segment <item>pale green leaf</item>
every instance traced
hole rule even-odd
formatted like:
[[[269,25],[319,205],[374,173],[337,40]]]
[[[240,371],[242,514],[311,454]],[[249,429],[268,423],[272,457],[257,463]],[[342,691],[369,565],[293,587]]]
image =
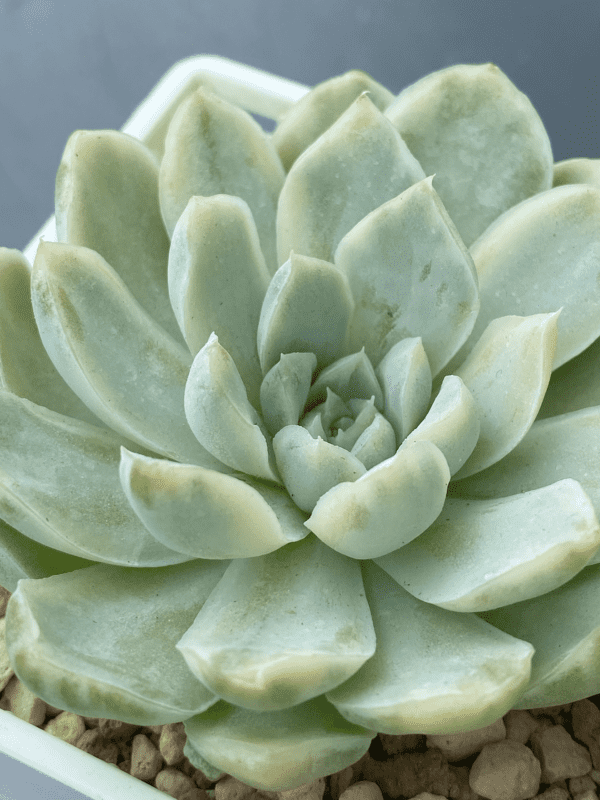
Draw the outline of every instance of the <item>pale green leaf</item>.
[[[348,348],[353,351],[363,346],[373,364],[377,364],[394,344],[408,337],[421,337],[433,375],[437,374],[464,343],[474,326],[480,308],[474,263],[429,178],[425,178],[374,210],[351,229],[340,242],[335,252],[334,261],[347,277],[355,304],[349,327]]]
[[[332,364],[321,371],[311,387],[308,396],[307,403],[311,406],[326,399],[328,388],[343,400],[375,398],[375,406],[379,409],[383,409],[383,394],[372,364],[363,347],[359,352],[340,358]]]
[[[212,457],[190,434],[183,408],[184,389],[192,359],[187,349],[169,336],[139,305],[117,274],[101,256],[88,248],[42,241],[38,248],[32,272],[32,301],[35,317],[44,347],[64,380],[95,414],[114,430],[145,447],[168,457],[223,471],[225,467]]]
[[[330,261],[342,237],[367,214],[424,177],[425,173],[396,130],[364,93],[360,95],[326,132],[304,151],[291,167],[281,191],[277,214],[277,244],[279,263],[283,263],[292,252]]]
[[[600,623],[598,615],[600,604],[600,564],[585,568],[569,582],[545,595],[477,615],[509,635],[529,641],[535,648],[529,684],[520,698],[516,699],[512,707],[516,709],[526,709],[568,704],[595,695],[600,684]]]
[[[99,565],[40,580],[22,580],[9,601],[6,618],[6,639],[8,652],[18,678],[36,695],[51,705],[84,716],[116,719],[138,725],[159,725],[177,722],[204,711],[218,701],[217,697],[192,675],[174,645],[192,622],[229,565],[228,561],[193,561],[188,563],[159,569],[134,569]]]
[[[254,482],[258,489],[253,487],[248,478],[243,482],[237,478],[200,467],[142,456],[121,448],[120,480],[128,501],[145,526],[156,539],[172,549],[195,558],[216,559],[249,558],[271,552],[308,534],[303,524],[305,517],[293,503],[284,490]],[[277,513],[285,506],[285,515]]]
[[[600,545],[600,528],[592,503],[576,480],[567,479],[539,489],[508,497],[491,500],[473,500],[447,499],[442,513],[427,531],[404,547],[375,561],[398,583],[420,600],[457,612],[476,612],[497,608],[544,594],[569,581],[584,567]]]
[[[215,195],[210,197],[191,197],[174,230],[168,260],[169,295],[178,321],[191,352],[194,356],[214,331],[237,365],[252,403],[258,405],[261,373],[256,346],[256,333],[262,303],[270,278],[260,246],[255,224],[247,203],[237,197]]]
[[[369,97],[375,106],[382,112],[394,99],[394,95],[367,74],[359,70],[353,70],[320,83],[314,87],[288,110],[273,132],[273,142],[279,154],[285,169],[289,170],[296,158],[337,120],[342,113],[364,92],[369,92]]]
[[[70,135],[56,175],[55,208],[58,241],[89,248],[97,252],[111,265],[146,312],[180,343],[181,335],[170,304],[167,291],[167,267],[169,240],[161,215],[158,192],[158,161],[139,139],[119,131],[109,130],[79,130]]]
[[[502,213],[522,200],[551,187],[553,160],[550,141],[541,119],[530,101],[496,65],[490,63],[477,65],[455,65],[433,72],[404,89],[385,112],[427,174],[436,174],[436,188],[467,247]]]
[[[35,542],[87,559],[129,566],[157,566],[179,563],[187,558],[162,545],[149,534],[128,504],[119,482],[120,447],[124,441],[110,431],[61,415],[4,391],[0,393],[0,517]]]
[[[431,442],[421,441],[400,447],[394,456],[380,463],[355,481],[340,483],[331,489],[319,499],[310,517],[304,524],[331,548],[352,558],[363,559],[375,558],[391,552],[408,543],[426,530],[438,516],[443,507],[450,475],[447,463],[442,454]]]
[[[343,354],[348,321],[353,307],[353,302],[346,278],[333,264],[318,259],[292,253],[287,261],[279,268],[268,287],[261,310],[257,331],[258,354],[263,373],[267,373],[277,362],[282,353],[308,352],[316,354],[319,370],[329,365]]]
[[[262,557],[234,560],[192,624],[177,645],[192,672],[214,693],[233,704],[258,711],[272,711],[298,705],[337,686],[357,671],[375,653],[375,638],[358,563],[336,553],[312,536]]]
[[[456,372],[474,399],[480,422],[480,434],[473,452],[454,477],[457,479],[471,475],[497,462],[513,449],[528,431],[536,417],[548,385],[557,341],[557,324],[559,312],[522,317],[512,316],[499,318],[491,322],[463,364]]]
[[[490,725],[509,711],[527,686],[534,649],[528,642],[503,633],[472,614],[457,614],[417,600],[396,583],[377,565],[367,562],[362,565],[364,582],[377,639],[377,652],[358,672],[343,685],[327,693],[326,697],[350,721],[393,735],[416,734],[450,734],[467,732]]]
[[[318,697],[291,709],[268,712],[256,712],[220,702],[206,712],[185,721],[185,729],[188,741],[209,763],[250,786],[265,790],[278,792],[294,789],[340,771],[352,765],[366,753],[377,732],[347,722],[324,697]]]
[[[260,389],[260,401],[263,420],[269,432],[273,437],[284,426],[297,424],[301,416],[306,403],[313,375],[317,365],[317,357],[312,353],[299,352],[282,354],[278,362],[271,368],[262,381]]]
[[[558,186],[568,184],[590,184],[600,190],[600,158],[572,158],[554,164],[553,177],[553,186]]]
[[[233,359],[220,344],[217,336],[213,332],[203,348],[197,353],[190,370],[185,390],[184,407],[189,426],[201,445],[217,459],[232,468],[264,479],[279,482],[271,446],[270,437],[258,413],[248,400],[245,387]]]
[[[252,212],[269,272],[273,275],[277,268],[275,233],[275,219],[278,197],[284,181],[285,172],[270,138],[248,113],[201,87],[183,100],[172,118],[165,140],[165,149],[159,172],[159,190],[160,206],[167,230],[171,235],[190,198],[196,195],[205,197],[220,194],[237,196],[246,201]]]

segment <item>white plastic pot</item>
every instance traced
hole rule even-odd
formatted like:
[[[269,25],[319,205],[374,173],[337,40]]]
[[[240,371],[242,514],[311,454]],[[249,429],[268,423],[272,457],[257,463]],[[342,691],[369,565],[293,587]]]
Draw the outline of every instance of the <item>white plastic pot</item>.
[[[148,144],[164,130],[165,122],[187,91],[190,81],[199,73],[207,74],[219,95],[253,113],[277,120],[289,106],[308,91],[308,87],[221,57],[211,56],[195,56],[177,62],[163,77],[120,129]],[[0,710],[0,751],[73,789],[97,800],[164,800],[165,794],[92,756],[5,711]],[[34,260],[40,240],[56,241],[55,219],[53,215],[23,251],[31,265]]]

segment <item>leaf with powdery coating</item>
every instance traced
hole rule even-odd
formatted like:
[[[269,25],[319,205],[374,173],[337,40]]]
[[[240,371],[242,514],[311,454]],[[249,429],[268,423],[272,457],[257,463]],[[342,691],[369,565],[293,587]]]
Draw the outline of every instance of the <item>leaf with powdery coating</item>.
[[[277,242],[279,260],[282,264],[292,251],[331,262],[336,248],[343,236],[367,214],[426,176],[423,170],[395,129],[364,93],[358,97],[342,116],[297,159],[287,176],[280,195],[277,214]]]
[[[38,696],[50,704],[73,713],[120,720],[138,725],[161,725],[180,721],[206,710],[219,699],[192,675],[174,645],[193,621],[212,590],[224,574],[229,562],[195,560],[185,564],[157,569],[122,568],[99,565],[44,579],[21,581],[7,608],[6,638],[8,650],[17,675]]]
[[[248,113],[201,87],[182,102],[172,118],[165,141],[165,150],[159,173],[159,190],[160,206],[167,230],[171,236],[176,224],[192,196],[235,195],[246,201],[252,212],[269,272],[273,275],[277,268],[275,233],[275,218],[278,198],[285,176],[285,171],[270,138]]]
[[[551,188],[553,161],[550,141],[541,119],[530,101],[496,65],[489,63],[478,65],[456,65],[431,73],[403,90],[385,112],[427,173],[436,175],[436,188],[467,247],[502,213],[524,199]]]
[[[392,93],[363,71],[352,70],[323,82],[314,87],[290,108],[273,132],[273,142],[279,154],[285,169],[288,171],[298,156],[336,121],[343,112],[364,92],[368,92],[370,99],[381,112],[396,98]]]

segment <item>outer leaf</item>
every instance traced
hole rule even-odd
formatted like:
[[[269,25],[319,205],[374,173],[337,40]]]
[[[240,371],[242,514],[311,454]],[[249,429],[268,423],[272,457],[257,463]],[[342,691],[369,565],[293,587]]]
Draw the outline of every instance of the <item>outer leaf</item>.
[[[152,154],[138,139],[119,131],[108,130],[92,131],[78,130],[68,140],[56,177],[55,205],[58,241],[92,249],[101,255],[116,271],[145,311],[180,343],[182,338],[167,296],[167,262],[169,250],[169,239],[160,213],[158,193],[158,162]]]
[[[117,274],[101,256],[87,248],[41,241],[32,272],[32,304],[43,344],[58,371],[73,390],[100,419],[126,437],[165,456],[223,471],[227,470],[191,437],[183,409],[184,388],[191,362],[189,353],[166,333],[137,303]]]
[[[119,452],[122,440],[111,432],[58,414],[4,391],[0,393],[0,516],[35,542],[87,559],[131,566],[157,566],[182,562],[185,558],[155,540],[146,530],[127,503],[118,480]]]
[[[346,719],[392,735],[415,733],[448,734],[467,732],[490,725],[512,708],[527,686],[534,649],[529,643],[503,633],[472,614],[457,614],[417,600],[392,580],[382,569],[366,561],[361,566],[377,639],[377,652],[358,672],[343,685],[327,693],[327,697]]]
[[[269,437],[258,413],[249,402],[245,388],[235,364],[227,351],[219,343],[218,338],[213,332],[207,343],[196,355],[189,373],[185,391],[184,406],[189,426],[198,440],[213,456],[234,469],[269,480],[279,482]]]
[[[256,334],[262,302],[270,279],[251,212],[247,204],[239,198],[222,195],[208,197],[191,197],[174,230],[169,255],[169,293],[176,316],[192,355],[196,354],[214,330],[236,363],[253,404],[258,405],[261,374],[256,345]]]
[[[590,500],[577,482],[567,479],[543,488],[496,500],[446,500],[443,512],[427,531],[404,547],[375,561],[398,583],[420,600],[457,612],[485,611],[542,595],[571,580],[588,562],[600,545],[600,527]]]
[[[8,603],[6,637],[8,652],[18,677],[36,695],[50,704],[83,716],[103,717],[141,725],[166,724],[188,718],[212,706],[218,699],[192,676],[174,645],[192,621],[223,574],[229,562],[195,562],[158,569],[131,569],[100,565],[40,580],[22,580]]]
[[[540,118],[530,101],[496,65],[490,63],[479,65],[456,65],[431,73],[403,90],[385,112],[427,173],[436,175],[436,189],[468,247],[502,212],[528,197],[551,187],[553,162],[550,141]]]
[[[223,194],[237,196],[247,202],[255,221],[266,262],[271,274],[277,269],[275,238],[275,216],[278,197],[286,174],[270,138],[249,114],[201,87],[182,102],[172,118],[165,141],[165,150],[159,173],[160,206],[167,230],[171,235],[190,198],[195,195],[208,196]]]
[[[0,585],[12,593],[16,592],[18,580],[28,578],[43,578],[95,565],[94,562],[43,545],[22,534],[0,519]]]
[[[335,262],[347,277],[355,303],[348,334],[350,352],[364,346],[373,364],[377,364],[394,344],[408,337],[421,337],[433,375],[437,374],[467,339],[475,323],[479,309],[477,278],[473,261],[429,178],[418,182],[370,213],[346,234],[335,251]]]
[[[185,728],[189,743],[212,764],[241,781],[260,789],[278,792],[293,789],[339,771],[353,764],[366,753],[376,732],[348,722],[321,696],[291,709],[269,712],[257,712],[234,707],[222,701],[206,712],[185,721]]]
[[[19,250],[0,247],[0,387],[64,415],[77,418],[98,426],[103,424],[67,385],[57,371],[42,344],[31,306],[30,265]]]
[[[600,190],[600,159],[582,158],[574,158],[555,163],[553,173],[553,186],[558,186],[566,184],[579,184],[583,183],[591,185]]]
[[[323,440],[320,436],[316,438],[302,426],[291,425],[283,428],[273,437],[273,446],[278,469],[288,492],[298,507],[309,513],[313,511],[320,497],[342,481],[351,482],[364,475],[366,470],[362,462],[345,449]]]
[[[600,404],[600,337],[581,353],[553,371],[537,419],[560,415],[565,413]]]
[[[593,695],[597,690],[600,680],[600,626],[598,616],[600,604],[600,565],[586,567],[569,582],[546,595],[477,615],[499,629],[519,638],[526,638],[535,648],[530,680],[526,691],[513,705],[517,710],[567,704]]]
[[[441,452],[431,442],[423,441],[400,447],[394,456],[380,463],[353,483],[340,483],[321,497],[315,507],[311,516],[304,524],[331,548],[352,558],[369,559],[384,555],[403,546],[424,532],[442,511],[450,475],[447,464]]]
[[[319,370],[327,366],[341,356],[344,348],[347,326],[353,306],[353,300],[346,278],[334,265],[315,258],[310,258],[292,253],[289,258],[279,269],[273,278],[266,293],[260,314],[257,332],[258,355],[264,375],[275,365],[282,353],[308,352],[316,354]]]
[[[558,480],[570,478],[579,482],[593,504],[596,514],[600,519],[600,405],[556,417],[536,421],[521,442],[504,459],[487,469],[462,481],[451,484],[449,494],[454,497],[492,498],[513,495],[546,486]],[[600,563],[600,549],[589,563]]]
[[[375,638],[368,605],[365,599],[359,565],[327,548],[314,535],[303,541],[291,544],[274,553],[256,558],[233,561],[191,626],[177,645],[192,672],[209,688],[228,702],[257,711],[271,711],[296,706],[338,685],[354,674],[375,651]]]
[[[550,311],[563,307],[559,324],[559,335],[553,368],[558,367],[581,352],[600,335],[600,287],[596,278],[600,267],[600,189],[585,185],[569,185],[558,187],[532,197],[501,215],[471,248],[479,279],[481,310],[466,350],[477,340],[488,323],[495,318],[510,314],[527,315]]]
[[[423,421],[407,438],[406,442],[425,440],[433,442],[442,452],[447,461],[451,475],[455,474],[465,462],[474,450],[480,433],[479,411],[473,397],[461,379],[456,376],[446,376],[435,399]]]
[[[317,85],[290,108],[273,132],[273,142],[279,154],[285,169],[288,170],[299,155],[335,122],[339,117],[363,92],[367,91],[371,100],[381,112],[394,100],[394,95],[367,74],[359,70],[352,70],[341,75],[325,81]]]
[[[120,471],[121,484],[131,506],[152,535],[171,549],[196,558],[215,559],[250,558],[268,553],[307,535],[307,530],[302,524],[305,517],[293,503],[284,490],[257,483],[254,489],[248,477],[245,481],[194,465],[180,464],[160,459],[147,458],[122,448]]]
[[[480,420],[480,434],[473,452],[454,477],[458,479],[476,473],[498,461],[513,449],[528,431],[538,412],[549,381],[557,340],[557,320],[559,312],[551,314],[540,314],[527,317],[505,317],[492,321],[466,360],[456,373],[473,396]]]
[[[280,195],[277,214],[277,238],[279,262],[284,263],[291,251],[332,262],[336,247],[345,234],[368,213],[424,177],[425,173],[394,128],[375,106],[366,93],[360,96],[323,135],[318,138],[295,162],[289,172]]]

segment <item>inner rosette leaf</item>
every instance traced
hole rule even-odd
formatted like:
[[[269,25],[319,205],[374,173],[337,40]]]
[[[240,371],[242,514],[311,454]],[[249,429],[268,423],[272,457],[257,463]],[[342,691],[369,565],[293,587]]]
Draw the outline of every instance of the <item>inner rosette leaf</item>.
[[[347,277],[355,303],[348,334],[348,346],[351,351],[363,346],[373,364],[377,364],[394,344],[408,337],[421,337],[433,376],[437,374],[463,344],[473,329],[479,310],[477,278],[473,261],[433,186],[431,177],[420,181],[371,212],[346,234],[335,251],[334,262]]]
[[[278,362],[271,368],[262,381],[260,389],[260,399],[263,419],[270,434],[274,436],[284,426],[297,424],[306,403],[313,375],[317,366],[317,357],[312,353],[282,353]]]

